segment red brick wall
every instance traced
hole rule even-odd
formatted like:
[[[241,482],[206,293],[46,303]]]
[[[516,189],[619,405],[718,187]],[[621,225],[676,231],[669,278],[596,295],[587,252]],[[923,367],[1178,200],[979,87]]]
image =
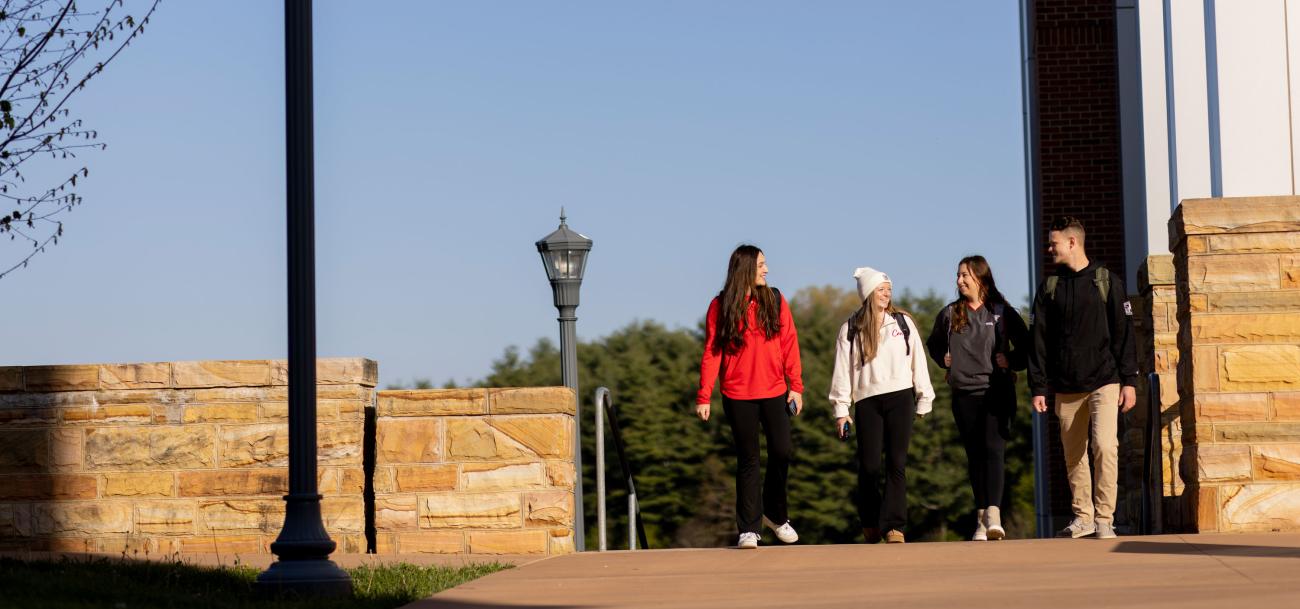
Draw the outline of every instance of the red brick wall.
[[[1116,32],[1114,0],[1034,0],[1034,46],[1037,70],[1037,112],[1039,198],[1043,235],[1054,218],[1065,213],[1082,219],[1087,230],[1087,250],[1091,259],[1102,261],[1121,277],[1126,277],[1121,172]],[[1044,257],[1044,271],[1051,263]]]
[[[1032,46],[1035,58],[1036,121],[1033,127],[1037,142],[1036,168],[1037,198],[1042,244],[1046,242],[1047,228],[1057,216],[1069,214],[1081,219],[1087,231],[1086,246],[1090,259],[1102,262],[1121,277],[1126,277],[1121,169],[1115,0],[1031,0]],[[1048,455],[1051,510],[1057,528],[1070,519],[1070,498],[1056,417],[1048,417]],[[1052,268],[1052,263],[1044,252],[1039,276]]]

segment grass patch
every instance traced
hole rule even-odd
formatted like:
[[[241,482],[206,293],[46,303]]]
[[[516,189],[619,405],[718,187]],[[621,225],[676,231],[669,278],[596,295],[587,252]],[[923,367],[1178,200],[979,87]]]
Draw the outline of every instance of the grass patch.
[[[0,557],[0,608],[45,609],[245,609],[290,609],[307,608],[392,609],[460,584],[510,567],[501,563],[475,564],[459,567],[420,566],[401,563],[347,569],[353,580],[354,597],[334,600],[262,599],[252,587],[260,570],[249,566],[205,567],[173,562],[130,561],[104,558],[49,561],[25,561]]]

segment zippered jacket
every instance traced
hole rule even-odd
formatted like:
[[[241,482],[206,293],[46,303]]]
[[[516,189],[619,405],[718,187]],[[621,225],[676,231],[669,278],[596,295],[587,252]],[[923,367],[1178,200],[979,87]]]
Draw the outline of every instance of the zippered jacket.
[[[879,332],[879,342],[876,357],[862,366],[859,340],[850,341],[848,334],[849,321],[845,321],[838,330],[829,398],[834,408],[834,417],[839,418],[849,416],[850,407],[858,401],[873,396],[911,388],[915,391],[917,413],[923,415],[930,412],[935,395],[930,379],[924,346],[920,338],[920,333],[911,317],[903,315],[909,327],[909,344],[904,342],[904,334],[893,316],[887,316]]]
[[[1093,262],[1077,273],[1062,265],[1056,272],[1057,284],[1052,295],[1045,294],[1047,281],[1039,285],[1033,305],[1031,332],[1034,347],[1028,365],[1030,390],[1035,397],[1055,393],[1087,393],[1112,383],[1135,386],[1139,374],[1132,323],[1132,310],[1121,278],[1107,269],[1109,289],[1107,298],[1103,303],[1096,277],[1100,263]]]
[[[742,347],[734,353],[722,353],[714,347],[720,303],[716,297],[711,301],[706,317],[706,330],[696,404],[709,404],[714,386],[720,372],[722,377],[721,392],[726,397],[742,400],[757,400],[783,395],[787,390],[802,393],[804,389],[801,377],[801,363],[796,329],[789,305],[782,294],[779,306],[780,329],[778,335],[768,340],[756,319],[756,300],[751,296],[746,314],[747,328]]]
[[[1013,306],[985,303],[977,310],[967,309],[968,326],[957,332],[950,332],[954,307],[966,307],[964,300],[948,304],[938,315],[926,344],[931,357],[940,368],[948,369],[947,381],[952,388],[967,391],[978,391],[989,387],[996,364],[995,355],[1000,352],[1006,355],[1010,370],[1024,370],[1027,365],[1030,340],[1024,321]],[[944,366],[944,356],[952,354],[952,367]]]

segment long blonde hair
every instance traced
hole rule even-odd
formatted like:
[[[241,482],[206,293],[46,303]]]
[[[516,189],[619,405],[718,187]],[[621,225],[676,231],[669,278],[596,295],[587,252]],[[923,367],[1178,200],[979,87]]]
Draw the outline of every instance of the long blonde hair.
[[[856,336],[850,336],[850,343],[856,341],[859,346],[860,364],[864,366],[875,359],[881,342],[879,329],[882,321],[882,312],[877,310],[871,304],[872,294],[865,299],[861,307],[850,317],[849,326],[857,332]],[[883,312],[892,315],[896,313],[901,313],[910,319],[910,314],[896,307],[891,296],[889,304]],[[868,323],[862,323],[865,317]]]

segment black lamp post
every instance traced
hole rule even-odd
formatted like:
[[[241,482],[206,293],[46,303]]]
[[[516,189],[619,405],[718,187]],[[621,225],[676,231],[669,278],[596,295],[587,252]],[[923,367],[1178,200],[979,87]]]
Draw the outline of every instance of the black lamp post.
[[[577,551],[585,551],[582,482],[581,422],[576,353],[576,309],[579,303],[579,291],[588,254],[592,246],[592,240],[570,229],[566,223],[566,218],[562,208],[559,228],[536,243],[553,290],[554,304],[559,312],[562,377],[564,385],[572,389],[575,395],[574,462],[576,471],[574,497],[574,544]]]
[[[260,592],[274,594],[288,592],[303,596],[343,596],[352,593],[350,576],[327,558],[337,548],[323,526],[317,482],[315,299],[314,295],[314,185],[312,76],[312,23],[311,0],[285,0],[286,155],[287,165],[288,359],[289,494],[285,496],[286,511],[281,533],[269,548],[279,559],[257,577],[256,586]]]

